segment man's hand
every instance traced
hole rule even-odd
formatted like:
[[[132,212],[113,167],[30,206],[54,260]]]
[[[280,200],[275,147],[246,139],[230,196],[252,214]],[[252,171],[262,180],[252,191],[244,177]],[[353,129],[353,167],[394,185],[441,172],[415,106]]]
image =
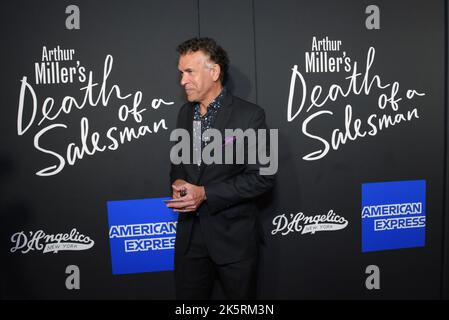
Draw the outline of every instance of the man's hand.
[[[172,208],[176,212],[191,212],[196,211],[204,200],[206,199],[205,190],[203,186],[197,186],[186,182],[183,180],[179,179],[174,182],[172,186],[173,193],[173,198],[178,200],[175,202],[168,202],[166,207]],[[180,195],[185,192],[184,196]]]
[[[177,199],[185,195],[186,189],[182,187],[180,191],[179,188],[180,187],[183,185],[187,184],[186,180],[178,179],[176,180],[175,180],[172,186],[172,197],[173,199]],[[176,190],[175,187],[178,187]]]

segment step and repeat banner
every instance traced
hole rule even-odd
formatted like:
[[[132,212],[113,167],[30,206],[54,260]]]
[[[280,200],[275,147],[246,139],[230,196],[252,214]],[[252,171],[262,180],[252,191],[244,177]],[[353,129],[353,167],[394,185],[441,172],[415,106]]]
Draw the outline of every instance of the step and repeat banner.
[[[227,50],[231,61],[229,91],[264,108],[269,128],[278,129],[278,168],[275,188],[258,202],[265,243],[261,248],[258,292],[260,299],[439,299],[447,290],[444,284],[447,255],[444,237],[448,230],[444,212],[446,110],[445,1],[273,1],[269,0],[237,1],[176,0],[152,1],[16,1],[4,5],[1,14],[2,49],[0,156],[1,299],[174,299],[173,255],[177,216],[163,204],[171,196],[169,177],[170,132],[175,129],[177,114],[185,100],[177,67],[176,45],[191,37],[212,37]],[[224,297],[218,283],[213,297]]]

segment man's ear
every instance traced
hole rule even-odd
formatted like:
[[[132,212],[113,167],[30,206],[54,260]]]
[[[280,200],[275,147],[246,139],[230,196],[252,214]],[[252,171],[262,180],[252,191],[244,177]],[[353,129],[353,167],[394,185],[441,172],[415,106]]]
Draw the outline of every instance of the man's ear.
[[[221,71],[220,65],[218,64],[214,64],[212,68],[212,78],[214,82],[219,80]]]

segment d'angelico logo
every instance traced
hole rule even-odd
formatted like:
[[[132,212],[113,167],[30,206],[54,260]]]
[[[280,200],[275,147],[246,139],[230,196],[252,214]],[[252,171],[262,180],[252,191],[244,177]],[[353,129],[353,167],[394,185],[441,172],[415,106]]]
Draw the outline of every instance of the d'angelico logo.
[[[412,181],[400,181],[362,184],[362,209],[361,213],[362,227],[362,252],[415,247],[421,247],[425,245],[426,207],[426,180],[414,180]]]
[[[90,249],[94,245],[94,241],[89,237],[82,234],[75,228],[73,228],[70,233],[47,234],[42,230],[25,232],[21,231],[16,233],[11,236],[11,241],[14,245],[9,251],[13,253],[19,250],[23,255],[31,251],[41,251],[45,253],[51,252],[56,253],[60,251],[77,251]]]
[[[279,233],[284,236],[292,232],[298,232],[302,234],[308,234],[306,233],[314,234],[317,232],[342,230],[348,226],[348,221],[343,217],[337,214],[332,209],[326,214],[318,214],[311,216],[307,216],[301,212],[294,214],[281,214],[274,217],[272,223],[275,227],[271,232],[272,236]]]
[[[173,270],[174,247],[175,243],[177,220],[177,215],[171,209],[167,208],[163,201],[170,198],[154,198],[150,199],[119,201],[108,201],[109,231],[113,274],[122,274]]]

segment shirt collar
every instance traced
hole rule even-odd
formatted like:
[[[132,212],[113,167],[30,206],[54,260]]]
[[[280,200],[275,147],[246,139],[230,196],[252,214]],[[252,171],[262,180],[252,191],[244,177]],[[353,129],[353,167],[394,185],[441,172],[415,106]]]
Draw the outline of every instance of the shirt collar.
[[[209,104],[207,109],[206,114],[213,110],[219,109],[222,105],[224,98],[227,92],[226,86],[225,88],[224,86],[223,88],[218,96]],[[195,111],[199,113],[199,103],[196,103],[195,106]]]

